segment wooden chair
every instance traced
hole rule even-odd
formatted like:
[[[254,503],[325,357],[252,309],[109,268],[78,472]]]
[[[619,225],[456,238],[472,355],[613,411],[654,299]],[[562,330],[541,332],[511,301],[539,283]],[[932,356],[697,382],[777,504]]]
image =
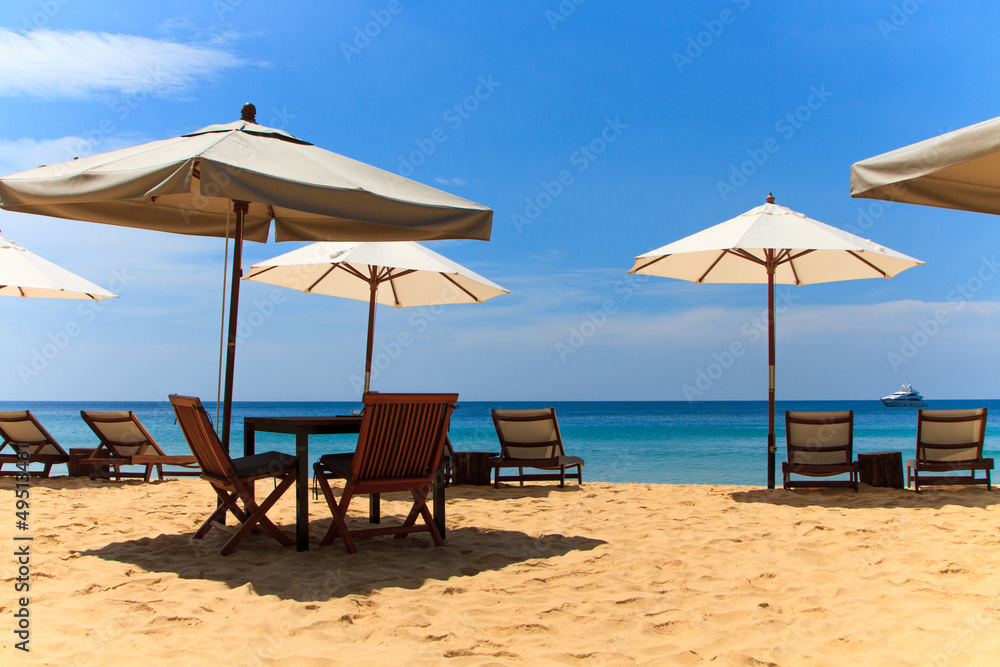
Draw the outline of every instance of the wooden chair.
[[[402,394],[368,393],[363,396],[364,405],[363,420],[355,452],[350,455],[337,454],[322,456],[314,466],[315,476],[333,515],[333,522],[320,544],[326,545],[341,537],[349,553],[358,553],[354,538],[390,534],[400,538],[414,532],[429,532],[436,546],[443,546],[443,539],[427,506],[426,499],[438,472],[452,412],[458,399],[458,394]],[[351,499],[356,495],[409,491],[413,500],[411,510],[401,525],[349,531],[345,519]],[[335,478],[345,479],[345,486],[339,501],[335,499],[329,480]],[[423,525],[415,525],[418,517],[423,520]]]
[[[525,480],[546,481],[560,481],[559,487],[564,487],[566,477],[574,478],[582,485],[582,468],[585,461],[580,457],[566,456],[554,408],[521,410],[491,410],[492,418],[501,446],[500,456],[489,460],[495,472],[495,487],[499,489],[500,481],[518,481],[522,487]],[[500,476],[503,468],[518,468],[518,475]],[[524,467],[549,471],[545,473],[524,473]],[[576,473],[571,472],[575,467]]]
[[[179,466],[185,470],[167,472],[175,476],[199,476],[200,472],[195,456],[167,456],[132,411],[112,412],[81,411],[81,417],[99,438],[100,444],[88,458],[81,460],[83,464],[109,465],[118,479],[125,477],[143,478],[146,483],[150,481],[153,469],[157,470],[160,480],[164,478],[163,465]],[[120,471],[121,466],[145,466],[145,473]]]
[[[274,451],[233,459],[224,451],[200,398],[170,395],[169,399],[185,437],[202,471],[200,477],[211,484],[217,493],[220,503],[191,539],[201,539],[214,527],[233,535],[219,552],[224,556],[230,554],[245,536],[259,525],[283,546],[291,546],[295,543],[277,528],[265,514],[296,479],[297,457]],[[276,487],[259,506],[246,483],[263,478],[275,478]],[[223,521],[228,511],[240,522],[235,526],[228,526]],[[244,508],[240,508],[236,500],[242,501]]]
[[[853,456],[853,411],[831,412],[797,412],[785,411],[787,461],[782,464],[784,488],[848,487],[858,491],[858,465]],[[814,477],[830,477],[847,473],[849,480],[792,480],[792,474]]]
[[[69,462],[69,455],[55,440],[30,412],[26,411],[0,412],[0,435],[2,439],[0,450],[9,445],[14,454],[0,454],[0,470],[5,463],[16,463],[20,460],[18,454],[28,452],[28,463],[44,463],[44,469],[40,476],[48,478],[52,465]],[[6,474],[14,474],[11,470]]]
[[[918,410],[916,458],[907,461],[907,487],[913,484],[917,493],[923,485],[945,485],[960,484],[985,485],[991,490],[990,471],[994,466],[993,458],[983,458],[983,452],[987,415],[987,408],[958,410]],[[963,471],[969,473],[964,475],[923,475],[920,473],[950,473]],[[985,478],[976,478],[977,469],[985,472]]]

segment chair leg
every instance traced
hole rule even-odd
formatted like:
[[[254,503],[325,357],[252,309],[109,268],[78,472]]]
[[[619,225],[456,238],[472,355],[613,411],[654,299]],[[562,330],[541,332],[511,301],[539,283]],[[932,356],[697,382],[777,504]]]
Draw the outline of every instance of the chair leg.
[[[242,514],[238,506],[234,503],[236,496],[216,488],[217,493],[220,501],[212,514],[204,521],[202,525],[191,539],[200,539],[204,537],[217,522],[224,518],[227,511],[231,511],[239,517],[237,513]]]
[[[45,478],[48,478],[50,473],[51,468],[53,464],[51,463],[47,463],[44,467],[43,475],[41,475]]]
[[[234,551],[236,547],[253,529],[258,524],[284,547],[291,546],[295,543],[283,533],[266,517],[266,513],[295,480],[296,475],[289,472],[266,499],[260,505],[256,505],[251,495],[247,491],[239,494],[245,506],[250,512],[248,517],[225,545],[220,553],[224,556],[228,555]]]
[[[328,531],[320,543],[321,546],[332,544],[338,536],[343,538],[348,553],[357,553],[357,549],[346,526],[345,515],[350,502],[350,491],[346,487],[339,504],[335,498],[331,487],[325,474],[320,468],[319,464],[315,464],[314,469],[317,480],[333,516],[333,522]]]
[[[428,493],[428,488],[418,489],[410,489],[414,502],[409,514],[403,524],[404,528],[414,525],[418,515],[423,519],[429,531],[436,546],[444,546],[443,538],[431,513],[427,507],[426,500]],[[395,539],[400,539],[406,537],[408,533],[400,533],[395,536]]]
[[[565,485],[565,466],[561,464],[560,469],[560,482],[559,487],[564,489]]]

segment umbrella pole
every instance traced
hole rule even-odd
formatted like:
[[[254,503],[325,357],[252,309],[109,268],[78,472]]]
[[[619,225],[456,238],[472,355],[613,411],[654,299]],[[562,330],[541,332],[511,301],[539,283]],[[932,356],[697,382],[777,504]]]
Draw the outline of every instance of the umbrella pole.
[[[229,325],[222,425],[222,445],[225,452],[230,453],[230,441],[235,354],[237,337],[239,293],[241,274],[241,263],[242,247],[245,216],[248,211],[249,203],[244,201],[233,201],[236,217],[229,317]]]
[[[370,382],[372,358],[373,354],[373,338],[377,291],[378,287],[376,267],[369,267],[371,272],[369,281],[370,289],[370,298],[368,322],[365,373],[364,388],[364,392],[368,392],[370,388]]]
[[[775,330],[774,307],[774,276],[775,270],[773,250],[767,250],[768,294],[768,330],[769,334],[768,347],[769,363],[768,367],[769,375],[768,404],[768,464],[768,489],[775,489],[775,457],[776,453],[775,436]]]

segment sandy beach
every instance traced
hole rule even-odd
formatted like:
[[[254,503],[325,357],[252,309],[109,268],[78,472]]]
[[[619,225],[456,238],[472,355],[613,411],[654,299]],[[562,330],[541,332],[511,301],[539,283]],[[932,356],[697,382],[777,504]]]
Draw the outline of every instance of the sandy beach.
[[[323,503],[311,503],[313,549],[306,554],[283,548],[264,535],[251,535],[231,557],[217,555],[225,536],[216,530],[201,542],[188,539],[215,503],[209,484],[191,479],[149,483],[59,477],[32,482],[29,531],[16,531],[12,478],[0,480],[8,516],[0,525],[5,544],[12,546],[14,533],[31,535],[30,654],[14,649],[15,559],[10,548],[2,561],[3,664],[169,664],[198,659],[235,664],[522,664],[833,665],[857,662],[884,665],[993,665],[1000,652],[1000,492],[958,487],[921,493],[863,487],[860,491],[768,491],[755,487],[586,483],[583,487],[450,487],[447,546],[435,549],[426,535],[362,540],[359,554],[348,556],[342,546],[316,547],[330,520]],[[288,493],[270,515],[291,534],[295,507]],[[383,514],[403,513],[403,500],[385,498]],[[364,499],[352,505],[353,520],[363,524]]]

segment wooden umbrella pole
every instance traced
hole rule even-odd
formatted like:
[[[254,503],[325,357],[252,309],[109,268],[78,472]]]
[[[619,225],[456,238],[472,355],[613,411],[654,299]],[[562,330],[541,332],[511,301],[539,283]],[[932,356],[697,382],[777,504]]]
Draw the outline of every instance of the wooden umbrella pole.
[[[775,489],[775,457],[776,453],[775,434],[775,329],[774,306],[774,280],[775,266],[773,250],[767,250],[768,292],[768,330],[769,334],[768,347],[769,364],[768,415],[768,489]]]
[[[231,286],[228,341],[226,365],[222,427],[222,446],[226,452],[230,453],[230,443],[234,370],[238,322],[239,289],[242,274],[241,265],[242,247],[245,218],[250,203],[243,201],[233,201],[236,218]]]
[[[378,286],[377,267],[370,266],[370,277],[369,281],[370,289],[370,299],[368,321],[365,374],[364,387],[364,392],[368,392],[370,388],[371,367],[373,352],[373,338],[375,315],[377,292]]]

